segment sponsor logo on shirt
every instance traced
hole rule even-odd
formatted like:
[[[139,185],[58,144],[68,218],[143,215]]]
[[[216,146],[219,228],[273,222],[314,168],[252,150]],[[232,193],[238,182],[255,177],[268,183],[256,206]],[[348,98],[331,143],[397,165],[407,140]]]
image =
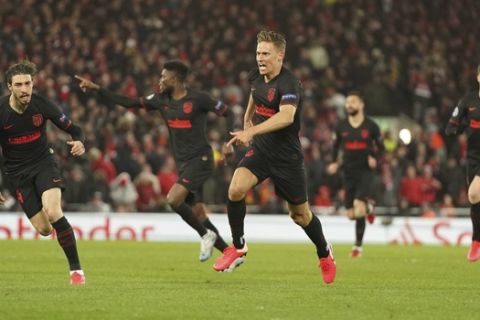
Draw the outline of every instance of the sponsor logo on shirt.
[[[182,129],[191,128],[192,126],[191,121],[187,119],[188,120],[176,119],[169,119],[167,122],[168,126],[171,128]]]
[[[41,132],[39,131],[37,131],[31,134],[15,137],[9,137],[8,139],[8,143],[12,145],[19,145],[29,143],[34,141],[40,138],[41,136]]]
[[[345,149],[348,150],[363,150],[367,149],[367,143],[363,141],[352,141],[350,142],[346,142],[345,145]]]
[[[260,115],[267,117],[272,117],[276,112],[276,110],[265,106],[261,104],[260,105],[256,105],[256,109],[255,112]]]

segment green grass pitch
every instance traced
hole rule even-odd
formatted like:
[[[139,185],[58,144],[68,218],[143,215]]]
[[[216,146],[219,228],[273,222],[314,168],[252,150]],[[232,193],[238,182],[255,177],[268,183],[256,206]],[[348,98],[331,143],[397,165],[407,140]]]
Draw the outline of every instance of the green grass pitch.
[[[63,254],[55,241],[25,241],[3,240],[0,244],[0,319],[267,319],[478,319],[480,312],[480,262],[472,263],[466,261],[466,247],[365,246],[363,258],[354,260],[349,257],[350,246],[336,245],[334,249],[338,269],[336,282],[329,286],[322,283],[312,244],[264,244],[250,243],[246,263],[231,273],[216,273],[212,268],[213,260],[220,254],[216,251],[214,257],[205,263],[198,262],[198,243],[93,242],[79,242],[79,248],[88,283],[82,287],[73,287],[68,284],[67,265]]]

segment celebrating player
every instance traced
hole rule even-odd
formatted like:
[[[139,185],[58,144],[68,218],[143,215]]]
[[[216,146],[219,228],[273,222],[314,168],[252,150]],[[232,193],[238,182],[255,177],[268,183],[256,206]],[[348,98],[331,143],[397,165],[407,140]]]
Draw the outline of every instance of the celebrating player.
[[[35,229],[43,236],[49,235],[55,229],[58,241],[68,260],[70,267],[70,283],[74,285],[85,285],[85,277],[81,267],[78,255],[75,236],[70,224],[63,214],[61,206],[61,191],[64,187],[59,167],[53,156],[54,152],[47,143],[46,126],[46,120],[52,121],[57,127],[71,135],[72,139],[66,143],[71,146],[71,155],[80,156],[85,152],[83,131],[77,126],[54,104],[40,95],[33,93],[33,78],[36,72],[36,66],[28,61],[22,61],[9,68],[6,72],[6,80],[10,95],[0,98],[0,142],[5,160],[4,173],[7,178],[9,186]],[[0,204],[6,200],[0,194]]]
[[[336,132],[333,156],[334,161],[327,168],[327,173],[334,174],[338,171],[339,163],[338,156],[340,147],[343,151],[342,165],[343,169],[344,188],[346,192],[345,197],[345,205],[348,218],[356,221],[355,227],[356,241],[351,253],[351,257],[360,257],[362,253],[362,244],[366,226],[365,217],[371,223],[373,223],[374,217],[372,210],[373,204],[373,197],[371,188],[373,179],[373,170],[377,165],[377,160],[384,150],[384,146],[378,125],[371,119],[365,116],[364,111],[364,100],[358,92],[351,92],[346,99],[346,110],[349,117],[339,123]]]
[[[218,250],[222,251],[228,246],[220,236],[217,229],[208,218],[202,196],[204,182],[212,175],[214,167],[212,149],[207,140],[205,131],[207,113],[211,111],[227,117],[228,126],[233,126],[233,114],[223,102],[211,98],[207,93],[187,88],[185,82],[188,72],[188,67],[180,61],[170,61],[165,63],[159,80],[160,92],[137,98],[131,98],[114,93],[83,77],[75,76],[80,82],[79,86],[84,92],[88,89],[98,91],[100,97],[114,103],[130,108],[134,107],[160,111],[168,126],[170,137],[170,146],[175,158],[178,171],[178,178],[167,195],[167,201],[174,211],[178,213],[187,224],[197,231],[201,238],[200,261],[205,261],[211,256],[214,245]]]
[[[462,98],[454,109],[446,128],[446,135],[460,134],[465,131],[468,137],[467,161],[467,172],[469,185],[468,190],[468,198],[471,205],[470,210],[473,232],[471,245],[466,258],[472,262],[480,259],[480,92],[476,91],[468,93]],[[480,64],[477,68],[477,80],[480,85]]]
[[[248,250],[244,237],[244,221],[246,213],[245,197],[247,192],[268,177],[274,183],[277,194],[287,201],[290,216],[296,224],[302,227],[316,247],[324,282],[329,283],[334,282],[336,267],[331,248],[326,242],[319,219],[311,212],[307,200],[307,185],[302,151],[299,138],[300,118],[302,103],[302,91],[300,82],[290,71],[283,67],[283,60],[285,55],[286,41],[283,35],[272,31],[261,31],[257,36],[257,45],[256,58],[258,67],[249,73],[251,92],[244,118],[244,130],[231,133],[233,137],[227,145],[250,146],[234,173],[228,192],[228,217],[234,245],[228,247],[214,265],[215,271],[230,271],[242,263]]]

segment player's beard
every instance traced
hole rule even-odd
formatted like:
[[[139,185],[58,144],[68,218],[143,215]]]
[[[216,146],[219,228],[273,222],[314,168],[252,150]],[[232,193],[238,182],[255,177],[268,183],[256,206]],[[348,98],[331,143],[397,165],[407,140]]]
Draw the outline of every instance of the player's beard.
[[[21,95],[14,95],[16,101],[16,105],[21,109],[24,110],[28,104],[29,104],[31,99],[31,95],[29,94],[24,94],[26,95],[19,94]]]

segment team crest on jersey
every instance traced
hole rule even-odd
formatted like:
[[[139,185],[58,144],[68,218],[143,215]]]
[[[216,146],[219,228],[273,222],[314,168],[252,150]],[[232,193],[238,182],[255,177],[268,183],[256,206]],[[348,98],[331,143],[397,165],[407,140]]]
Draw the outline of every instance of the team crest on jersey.
[[[269,102],[273,101],[274,97],[275,97],[276,89],[274,88],[269,88],[267,92],[267,98]]]
[[[368,130],[364,129],[362,129],[361,132],[361,137],[364,139],[368,138],[369,134]]]
[[[39,127],[43,124],[43,118],[42,114],[36,114],[32,116],[32,121],[34,126]]]
[[[192,112],[193,108],[192,102],[188,101],[183,104],[183,112],[186,114],[190,114]]]

